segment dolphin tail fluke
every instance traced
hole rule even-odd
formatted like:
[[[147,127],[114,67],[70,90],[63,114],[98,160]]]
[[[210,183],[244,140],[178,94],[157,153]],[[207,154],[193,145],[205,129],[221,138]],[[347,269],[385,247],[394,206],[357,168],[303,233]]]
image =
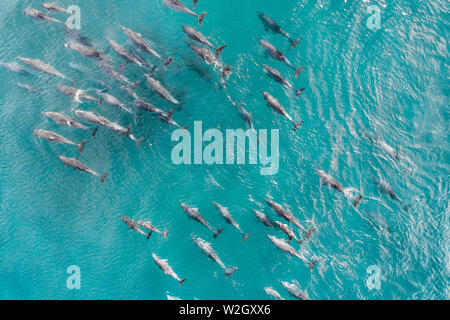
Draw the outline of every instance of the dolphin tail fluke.
[[[297,69],[295,75],[296,78],[298,78],[299,74],[303,71],[304,67],[301,67]]]
[[[310,271],[312,274],[315,265],[316,265],[318,261],[319,260],[316,259],[312,260],[309,264]]]
[[[186,282],[186,279],[183,279],[179,281],[179,284],[181,288],[181,284],[182,285],[185,280]]]
[[[164,70],[167,71],[167,67],[174,59],[174,57],[170,57],[164,61]]]
[[[208,12],[204,12],[198,16],[198,22],[201,27],[203,20],[207,13]]]
[[[296,94],[297,99],[306,88],[300,88],[302,89],[295,90]]]
[[[303,239],[299,239],[297,242],[298,245],[302,243],[303,241]]]
[[[299,121],[301,122],[295,122],[294,125],[293,131],[295,132],[303,123],[303,121]]]
[[[353,206],[356,208],[363,198],[363,196],[359,196],[353,203]]]
[[[223,49],[227,47],[226,45],[223,45],[215,49],[216,51],[216,57],[219,58],[221,53]]]
[[[291,44],[290,48],[292,49],[296,47],[301,40],[302,39],[298,39],[294,40],[290,40]]]
[[[223,228],[221,228],[217,229],[214,233],[214,238],[218,238],[217,237],[223,230]]]
[[[98,127],[97,127],[93,129],[92,134],[92,136],[94,139],[96,135],[98,130]]]
[[[105,174],[101,177],[101,182],[103,185],[108,175],[107,173]]]
[[[171,120],[173,115],[173,111],[174,112],[171,108],[171,111],[170,109],[167,116],[168,120]]]
[[[128,126],[127,130],[125,135],[126,135],[127,138],[129,138],[131,134],[131,126],[132,125]]]
[[[196,8],[196,3],[197,5],[198,0],[193,0],[193,7]]]
[[[134,92],[137,87],[141,82],[142,81],[138,80],[134,83],[133,84],[132,89]]]
[[[226,270],[225,274],[228,279],[238,268],[236,267],[233,267],[231,268]]]
[[[244,234],[242,238],[242,242],[243,242],[251,235],[249,232],[248,234]]]
[[[311,229],[305,231],[305,240],[308,240],[316,229],[315,228],[311,228]]]
[[[164,238],[167,238],[168,232],[168,230],[167,230],[162,233],[162,234]]]
[[[149,239],[152,234],[153,231],[150,231],[147,236],[147,241]]]
[[[78,149],[80,153],[82,153],[86,142],[88,140],[84,140],[78,145]]]
[[[231,72],[232,68],[231,66],[224,66],[226,67],[222,68],[221,76],[221,80],[222,80],[226,77],[228,77],[230,72]]]

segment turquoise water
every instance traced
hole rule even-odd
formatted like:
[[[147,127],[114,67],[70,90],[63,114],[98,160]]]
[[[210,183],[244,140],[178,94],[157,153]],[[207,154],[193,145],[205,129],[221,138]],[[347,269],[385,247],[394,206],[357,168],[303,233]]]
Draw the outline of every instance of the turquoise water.
[[[0,99],[0,299],[166,299],[168,294],[183,299],[270,299],[262,288],[271,286],[286,298],[291,298],[279,281],[295,281],[313,299],[449,299],[450,279],[448,188],[449,166],[448,130],[449,110],[447,1],[255,1],[198,1],[196,12],[208,11],[201,29],[193,17],[167,9],[158,1],[80,1],[83,34],[119,63],[124,62],[108,47],[107,36],[127,48],[131,47],[118,25],[124,25],[142,34],[165,57],[176,56],[167,73],[156,70],[156,75],[183,105],[174,112],[174,120],[186,127],[201,119],[204,128],[246,128],[227,95],[252,113],[255,129],[280,129],[280,169],[275,176],[261,176],[257,165],[173,165],[171,159],[173,128],[141,110],[129,115],[110,107],[76,103],[57,92],[54,86],[71,82],[36,73],[26,77],[1,68]],[[40,8],[39,1],[0,0],[0,62],[18,61],[17,56],[41,59],[75,80],[75,85],[95,95],[95,80],[105,81],[112,88],[108,91],[130,105],[131,101],[93,62],[63,46],[67,39],[59,25],[30,19],[21,12],[28,6]],[[279,219],[264,202],[266,195],[288,206],[301,222],[319,229],[309,242],[300,246],[307,256],[320,259],[312,275],[305,263],[278,250],[267,238],[267,233],[283,238],[281,231],[269,229],[257,222],[251,208],[263,211],[273,219]],[[134,136],[146,138],[142,146],[102,128],[93,141],[85,131],[58,126],[40,114],[43,110],[69,113],[74,107],[96,111],[125,126],[132,124]],[[218,74],[199,61],[189,48],[180,24],[189,24],[211,38],[216,45],[227,44],[221,59],[234,68],[225,90],[221,87]],[[31,132],[37,128],[53,130],[75,141],[88,140],[81,160],[100,173],[111,173],[103,186],[97,178],[70,169],[57,159],[57,155],[78,156],[75,147],[53,144],[37,139]],[[314,168],[323,169],[345,185],[358,189],[365,197],[356,210],[341,194],[322,185]],[[122,214],[135,219],[149,219],[162,230],[170,230],[167,239],[155,234],[148,241],[121,222]],[[240,268],[228,280],[222,269],[201,253],[191,239],[191,233],[210,241],[226,265]],[[174,107],[149,90],[140,67],[128,65],[124,72],[132,81],[143,80],[136,93],[166,111]],[[295,119],[302,119],[305,124],[294,134],[290,123],[267,107],[259,90],[265,90],[277,97]],[[293,36],[303,39],[297,48],[290,50],[287,39],[265,31],[255,12],[267,13]],[[297,80],[290,68],[265,56],[258,42],[264,38],[283,51],[294,65],[306,67]],[[180,200],[198,209],[213,226],[225,229],[215,241],[207,229],[188,218],[179,205]],[[297,87],[307,87],[300,98],[268,77],[262,72],[262,63],[275,67]],[[211,201],[227,206],[244,231],[253,234],[242,244],[239,232],[224,222]],[[167,260],[178,275],[188,280],[181,286],[153,263],[152,252]],[[81,290],[66,288],[67,268],[74,264],[81,268]],[[398,202],[379,192],[371,177],[378,176],[389,182],[399,196]],[[381,30],[369,30],[367,5],[378,5],[381,10]],[[364,136],[366,131],[399,151],[398,162]],[[381,288],[369,289],[367,268],[375,264],[381,272]],[[38,96],[16,86],[17,82],[30,84],[42,91]],[[161,63],[142,53],[145,58],[160,67]],[[65,21],[66,13],[55,13],[55,17]],[[84,73],[75,70],[71,65],[82,66]]]

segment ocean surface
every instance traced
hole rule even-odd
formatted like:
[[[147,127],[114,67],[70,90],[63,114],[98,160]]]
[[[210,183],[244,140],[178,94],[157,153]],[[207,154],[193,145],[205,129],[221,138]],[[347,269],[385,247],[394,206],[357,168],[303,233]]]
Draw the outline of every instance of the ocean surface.
[[[76,3],[81,9],[81,32],[118,64],[125,62],[108,46],[108,37],[128,49],[133,47],[119,25],[138,31],[164,57],[176,57],[165,73],[159,60],[136,50],[149,64],[157,66],[154,74],[181,104],[180,108],[158,97],[145,81],[145,69],[128,63],[124,72],[131,81],[141,80],[135,93],[167,112],[174,108],[173,120],[192,131],[194,121],[202,121],[203,128],[247,129],[235,106],[244,107],[252,114],[254,129],[279,129],[280,166],[277,175],[261,176],[260,165],[174,165],[171,159],[173,127],[144,111],[133,109],[132,115],[109,106],[90,103],[78,104],[54,89],[57,84],[72,86],[69,81],[40,73],[23,64],[17,57],[40,59],[75,80],[74,85],[95,96],[101,80],[109,86],[109,92],[131,107],[131,99],[89,59],[63,46],[69,41],[61,24],[35,20],[22,13],[26,7],[41,9],[39,1],[0,0],[0,62],[16,62],[28,69],[32,75],[19,75],[0,66],[0,299],[165,299],[169,296],[185,299],[270,299],[263,287],[272,287],[286,299],[293,299],[279,281],[295,283],[312,299],[450,299],[449,210],[449,114],[448,2],[441,0],[419,1],[292,1],[199,0],[195,12],[208,12],[200,28],[195,17],[166,8],[159,0],[131,1],[108,0],[58,1],[65,7]],[[307,242],[290,244],[318,263],[311,274],[306,263],[275,248],[266,235],[287,239],[280,230],[268,228],[256,220],[252,208],[265,212],[272,220],[281,220],[264,201],[268,197],[287,206],[303,225],[318,229]],[[145,139],[141,145],[102,127],[93,140],[88,131],[59,126],[40,113],[48,110],[71,114],[71,109],[93,110],[130,129],[136,137]],[[187,47],[190,42],[180,27],[187,24],[200,31],[216,45],[227,44],[221,55],[222,62],[233,67],[229,80],[221,83],[219,71],[207,66]],[[315,169],[325,170],[345,186],[357,189],[364,197],[356,209],[344,195],[322,184]],[[88,139],[81,157],[75,147],[47,142],[32,135],[34,129],[50,129],[76,142]],[[156,233],[148,239],[124,225],[121,215],[138,220],[150,219],[160,230],[169,230],[167,239]],[[192,242],[192,234],[209,241],[225,265],[239,267],[230,278]],[[295,67],[305,67],[297,80],[292,69],[266,55],[258,42],[263,38],[282,50]],[[71,169],[58,160],[58,154],[78,158],[98,173],[110,173],[104,185],[94,176]],[[302,40],[293,50],[286,38],[265,30],[256,12],[265,12],[293,37]],[[295,120],[305,123],[294,133],[291,122],[268,107],[260,91],[265,90],[277,98]],[[197,208],[214,227],[225,229],[215,240],[210,231],[184,214],[180,201]],[[263,71],[263,63],[278,69],[296,88],[306,88],[300,97],[268,77]],[[222,218],[211,201],[225,205],[249,238],[242,243],[240,233]],[[167,260],[179,277],[188,279],[182,284],[162,272],[152,259],[152,252]],[[81,289],[67,288],[68,266],[79,266],[81,274]],[[379,29],[367,27],[369,5],[379,6],[381,22]],[[373,176],[389,183],[399,197],[396,201],[380,191],[373,181]],[[16,83],[29,84],[41,91],[39,95],[18,87]],[[48,13],[65,22],[68,13]],[[388,144],[395,150],[398,159],[385,151]],[[193,10],[192,1],[183,2]]]

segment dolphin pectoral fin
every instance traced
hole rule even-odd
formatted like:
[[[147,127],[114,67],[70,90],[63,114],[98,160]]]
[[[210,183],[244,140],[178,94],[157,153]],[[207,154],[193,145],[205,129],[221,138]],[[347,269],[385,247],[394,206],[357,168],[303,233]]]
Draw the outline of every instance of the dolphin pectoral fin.
[[[83,140],[79,145],[78,143],[78,149],[80,153],[82,153],[86,142],[87,142],[87,140]]]
[[[202,25],[203,20],[207,13],[208,12],[204,12],[198,16],[198,22],[201,27]]]
[[[170,109],[167,115],[167,119],[170,121],[172,117],[173,113],[173,112],[172,108],[171,111]]]
[[[174,59],[174,57],[170,57],[164,61],[164,70],[167,71],[167,67]]]
[[[306,88],[300,88],[302,89],[295,90],[296,94],[297,99]]]
[[[168,232],[168,230],[167,230],[162,233],[162,234],[164,238],[167,238]]]
[[[186,282],[186,279],[183,279],[179,281],[179,285],[181,288],[181,284],[182,285],[185,280]]]
[[[301,40],[302,39],[297,39],[295,40],[290,40],[291,44],[290,49],[292,49],[296,47],[297,45]]]
[[[108,175],[107,173],[105,174],[101,177],[101,182],[103,185]]]
[[[227,269],[225,274],[227,278],[228,278],[239,268],[235,267],[230,268],[232,269]]]
[[[298,75],[303,71],[304,67],[301,67],[297,69],[295,74],[295,78],[298,78]]]
[[[94,139],[98,130],[98,127],[94,128],[92,134],[92,136]]]

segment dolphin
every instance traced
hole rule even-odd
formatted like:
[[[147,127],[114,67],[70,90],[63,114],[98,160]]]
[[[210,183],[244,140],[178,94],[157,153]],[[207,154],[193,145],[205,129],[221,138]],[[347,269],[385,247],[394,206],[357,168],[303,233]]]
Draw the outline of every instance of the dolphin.
[[[186,279],[181,279],[173,270],[169,265],[168,262],[168,260],[159,258],[155,253],[152,253],[152,256],[155,262],[161,270],[163,270],[165,274],[170,276],[179,281],[180,287],[182,284]]]
[[[255,214],[258,220],[264,224],[265,225],[269,227],[275,227],[275,223],[271,220],[268,218],[266,214],[255,209],[253,209],[253,211]]]
[[[213,204],[220,213],[228,223],[232,225],[241,232],[242,236],[242,241],[244,241],[251,235],[249,234],[245,234],[242,230],[239,225],[232,216],[227,208],[222,206],[218,203],[214,201]]]
[[[90,39],[83,35],[77,30],[70,29],[66,24],[66,28],[62,30],[64,31],[64,32],[67,36],[75,41],[83,44],[90,47],[93,47],[92,41]]]
[[[152,89],[156,91],[161,97],[175,104],[180,104],[169,92],[166,88],[164,88],[160,82],[149,75],[145,74],[147,81]]]
[[[62,113],[47,111],[49,112],[42,112],[44,115],[51,119],[56,123],[59,125],[64,125],[70,127],[77,128],[85,130],[89,130],[89,128],[78,121],[69,116]]]
[[[52,2],[45,2],[41,4],[42,7],[50,11],[60,12],[64,12],[68,11],[64,8]]]
[[[46,130],[38,129],[33,131],[34,134],[38,137],[46,140],[52,142],[67,144],[77,146],[80,153],[83,151],[86,140],[81,141],[83,142],[77,143],[73,142],[70,140],[54,132]]]
[[[110,65],[105,63],[100,62],[96,62],[97,65],[107,76],[124,84],[129,85],[134,89],[138,86],[140,82],[139,80],[135,82],[134,83],[127,78],[124,74],[116,70]]]
[[[124,48],[115,42],[114,40],[108,39],[108,41],[110,45],[116,53],[118,55],[128,62],[133,63],[139,66],[148,69],[152,69],[146,65],[132,54]],[[124,68],[126,64],[126,63],[121,65],[121,70],[122,72]]]
[[[206,48],[202,48],[194,45],[189,45],[189,46],[206,64],[211,65],[217,68],[221,71],[221,79],[228,77],[231,71],[232,67],[230,66],[223,65],[221,61],[216,57],[212,51]]]
[[[76,109],[77,110],[73,110],[73,113],[80,118],[91,123],[103,126],[107,126],[111,121],[100,115],[99,115],[92,111],[87,111]]]
[[[7,69],[16,73],[19,74],[28,76],[32,74],[23,67],[16,62],[1,62],[0,65]]]
[[[124,110],[129,113],[132,113],[131,109],[129,108],[124,104],[120,102],[117,98],[107,93],[102,92],[102,91],[97,89],[97,93],[100,97],[99,104],[102,105],[104,100],[107,104],[121,109]]]
[[[156,52],[147,41],[143,38],[141,34],[135,32],[130,29],[123,26],[120,26],[123,31],[125,34],[131,41],[137,47],[141,50],[150,54],[162,61],[164,61],[164,69],[167,70],[167,66],[173,61],[174,57],[170,57],[165,60],[161,57],[161,55]]]
[[[199,0],[193,0],[193,5],[195,9],[198,1]]]
[[[317,263],[317,260],[309,261],[302,255],[298,252],[283,239],[280,239],[274,236],[270,235],[268,235],[269,238],[273,244],[281,250],[293,256],[298,258],[309,265],[310,270],[312,273],[314,265]]]
[[[127,128],[124,127],[114,122],[110,121],[104,126],[107,128],[122,135],[127,136],[125,137],[129,138],[135,142],[137,146],[140,146],[144,138],[137,139],[130,131],[131,131],[131,126],[130,126]]]
[[[400,160],[400,156],[398,150],[394,149],[393,147],[389,145],[383,140],[372,133],[367,131],[366,130],[363,134],[371,143],[375,143],[376,144],[385,152],[391,157],[395,160],[398,161]]]
[[[280,26],[273,21],[270,17],[265,14],[261,12],[258,12],[257,14],[261,20],[263,24],[266,31],[270,29],[273,33],[277,33],[282,35],[290,41],[291,45],[291,49],[295,47],[301,40],[302,39],[292,39],[292,37],[286,32],[282,30]]]
[[[168,111],[170,112],[160,112],[156,113],[156,117],[157,117],[161,120],[169,124],[179,128],[185,129],[189,128],[187,126],[183,127],[182,127],[176,122],[172,119],[173,111],[172,109]]]
[[[158,108],[147,102],[141,99],[139,99],[132,102],[132,105],[137,108],[143,110],[155,113],[164,113],[164,111],[162,109]]]
[[[292,68],[295,72],[296,79],[303,69],[303,67],[296,69],[292,64],[286,57],[285,55],[269,42],[264,40],[260,40],[260,43],[273,58],[277,60],[285,63]]]
[[[63,45],[67,48],[69,48],[76,52],[80,53],[83,57],[88,57],[97,60],[102,60],[110,62],[112,61],[109,57],[90,46],[88,46],[79,42],[70,42]]]
[[[391,185],[387,182],[381,179],[379,179],[373,176],[372,179],[374,183],[378,188],[380,191],[386,194],[393,200],[399,200],[399,198],[393,189]]]
[[[289,120],[294,123],[294,129],[292,130],[296,131],[299,126],[303,123],[303,121],[297,122],[295,122],[291,116],[287,113],[285,109],[278,100],[268,93],[264,91],[261,90],[265,100],[267,101],[268,106],[269,106],[277,113],[282,115]]]
[[[51,17],[47,15],[43,12],[32,8],[25,8],[24,11],[25,15],[34,18],[38,20],[45,21],[60,23],[64,23],[63,22],[57,19]]]
[[[163,0],[163,1],[167,6],[176,11],[182,12],[198,18],[198,22],[201,27],[203,20],[207,13],[205,12],[204,12],[199,15],[196,13],[187,8],[180,0]]]
[[[306,293],[301,290],[295,283],[292,283],[281,281],[281,283],[286,290],[292,295],[297,298],[301,300],[311,300]]]
[[[59,92],[71,98],[76,102],[78,103],[82,103],[81,99],[84,99],[99,103],[98,102],[100,101],[98,99],[91,96],[87,94],[85,90],[79,89],[74,87],[70,87],[61,85],[59,85],[55,87]]]
[[[326,184],[341,193],[345,195],[344,196],[353,201],[353,206],[356,208],[363,198],[361,195],[356,198],[352,194],[355,189],[350,187],[348,188],[344,188],[341,183],[340,183],[333,177],[322,170],[316,169],[316,170],[320,177],[323,184]]]
[[[139,96],[136,93],[133,89],[123,84],[119,84],[118,87],[120,89],[130,97],[134,99],[135,100],[140,100]]]
[[[103,185],[108,174],[105,174],[102,176],[93,170],[88,167],[79,160],[75,158],[69,158],[61,155],[57,157],[65,164],[73,169],[89,173],[93,175],[101,178],[101,182]]]
[[[191,27],[187,26],[182,26],[182,28],[185,34],[191,39],[206,45],[210,47],[216,51],[216,56],[218,59],[223,49],[226,48],[226,45],[221,45],[223,46],[216,47],[199,31],[198,31]]]
[[[40,94],[41,92],[40,90],[28,84],[17,83],[17,86],[24,89],[28,90],[28,91],[36,94]]]
[[[274,297],[275,298],[279,300],[285,300],[274,288],[270,287],[264,287],[265,292],[269,295]]]
[[[180,204],[185,213],[191,218],[197,221],[208,228],[209,229],[214,233],[214,238],[215,238],[224,230],[221,228],[215,230],[211,227],[209,223],[203,218],[201,214],[198,210],[198,208],[192,208],[188,207],[185,203],[181,202],[180,203]]]
[[[147,239],[151,236],[152,232],[154,232],[162,234],[164,238],[166,238],[169,230],[161,231],[150,222],[152,221],[137,221],[137,224],[142,227],[150,231],[147,237]]]
[[[290,242],[293,237],[296,241],[297,239],[297,244],[300,244],[302,241],[302,239],[298,239],[295,233],[292,229],[290,229],[288,225],[280,222],[278,221],[276,221],[277,226],[288,236],[289,242]]]
[[[133,220],[128,217],[124,216],[121,217],[121,218],[125,224],[126,223],[129,227],[129,228],[134,230],[139,233],[144,235],[148,238],[151,233],[147,236],[147,234],[139,228],[139,226],[137,222]]]
[[[200,237],[196,237],[192,236],[193,240],[196,245],[209,257],[219,264],[219,265],[225,272],[225,274],[227,278],[231,276],[238,268],[236,267],[227,268],[225,265],[218,256],[214,249],[212,248],[211,243],[207,242],[201,238]]]
[[[295,89],[291,83],[283,77],[279,71],[274,68],[268,66],[264,64],[263,67],[264,67],[264,71],[268,76],[272,78],[286,87],[295,91],[297,97],[299,97],[301,93],[305,90],[305,88],[297,89]]]
[[[18,57],[19,59],[33,68],[41,72],[72,81],[72,80],[67,77],[63,74],[59,72],[51,66],[47,64],[44,63],[38,59],[32,59],[28,58]]]

